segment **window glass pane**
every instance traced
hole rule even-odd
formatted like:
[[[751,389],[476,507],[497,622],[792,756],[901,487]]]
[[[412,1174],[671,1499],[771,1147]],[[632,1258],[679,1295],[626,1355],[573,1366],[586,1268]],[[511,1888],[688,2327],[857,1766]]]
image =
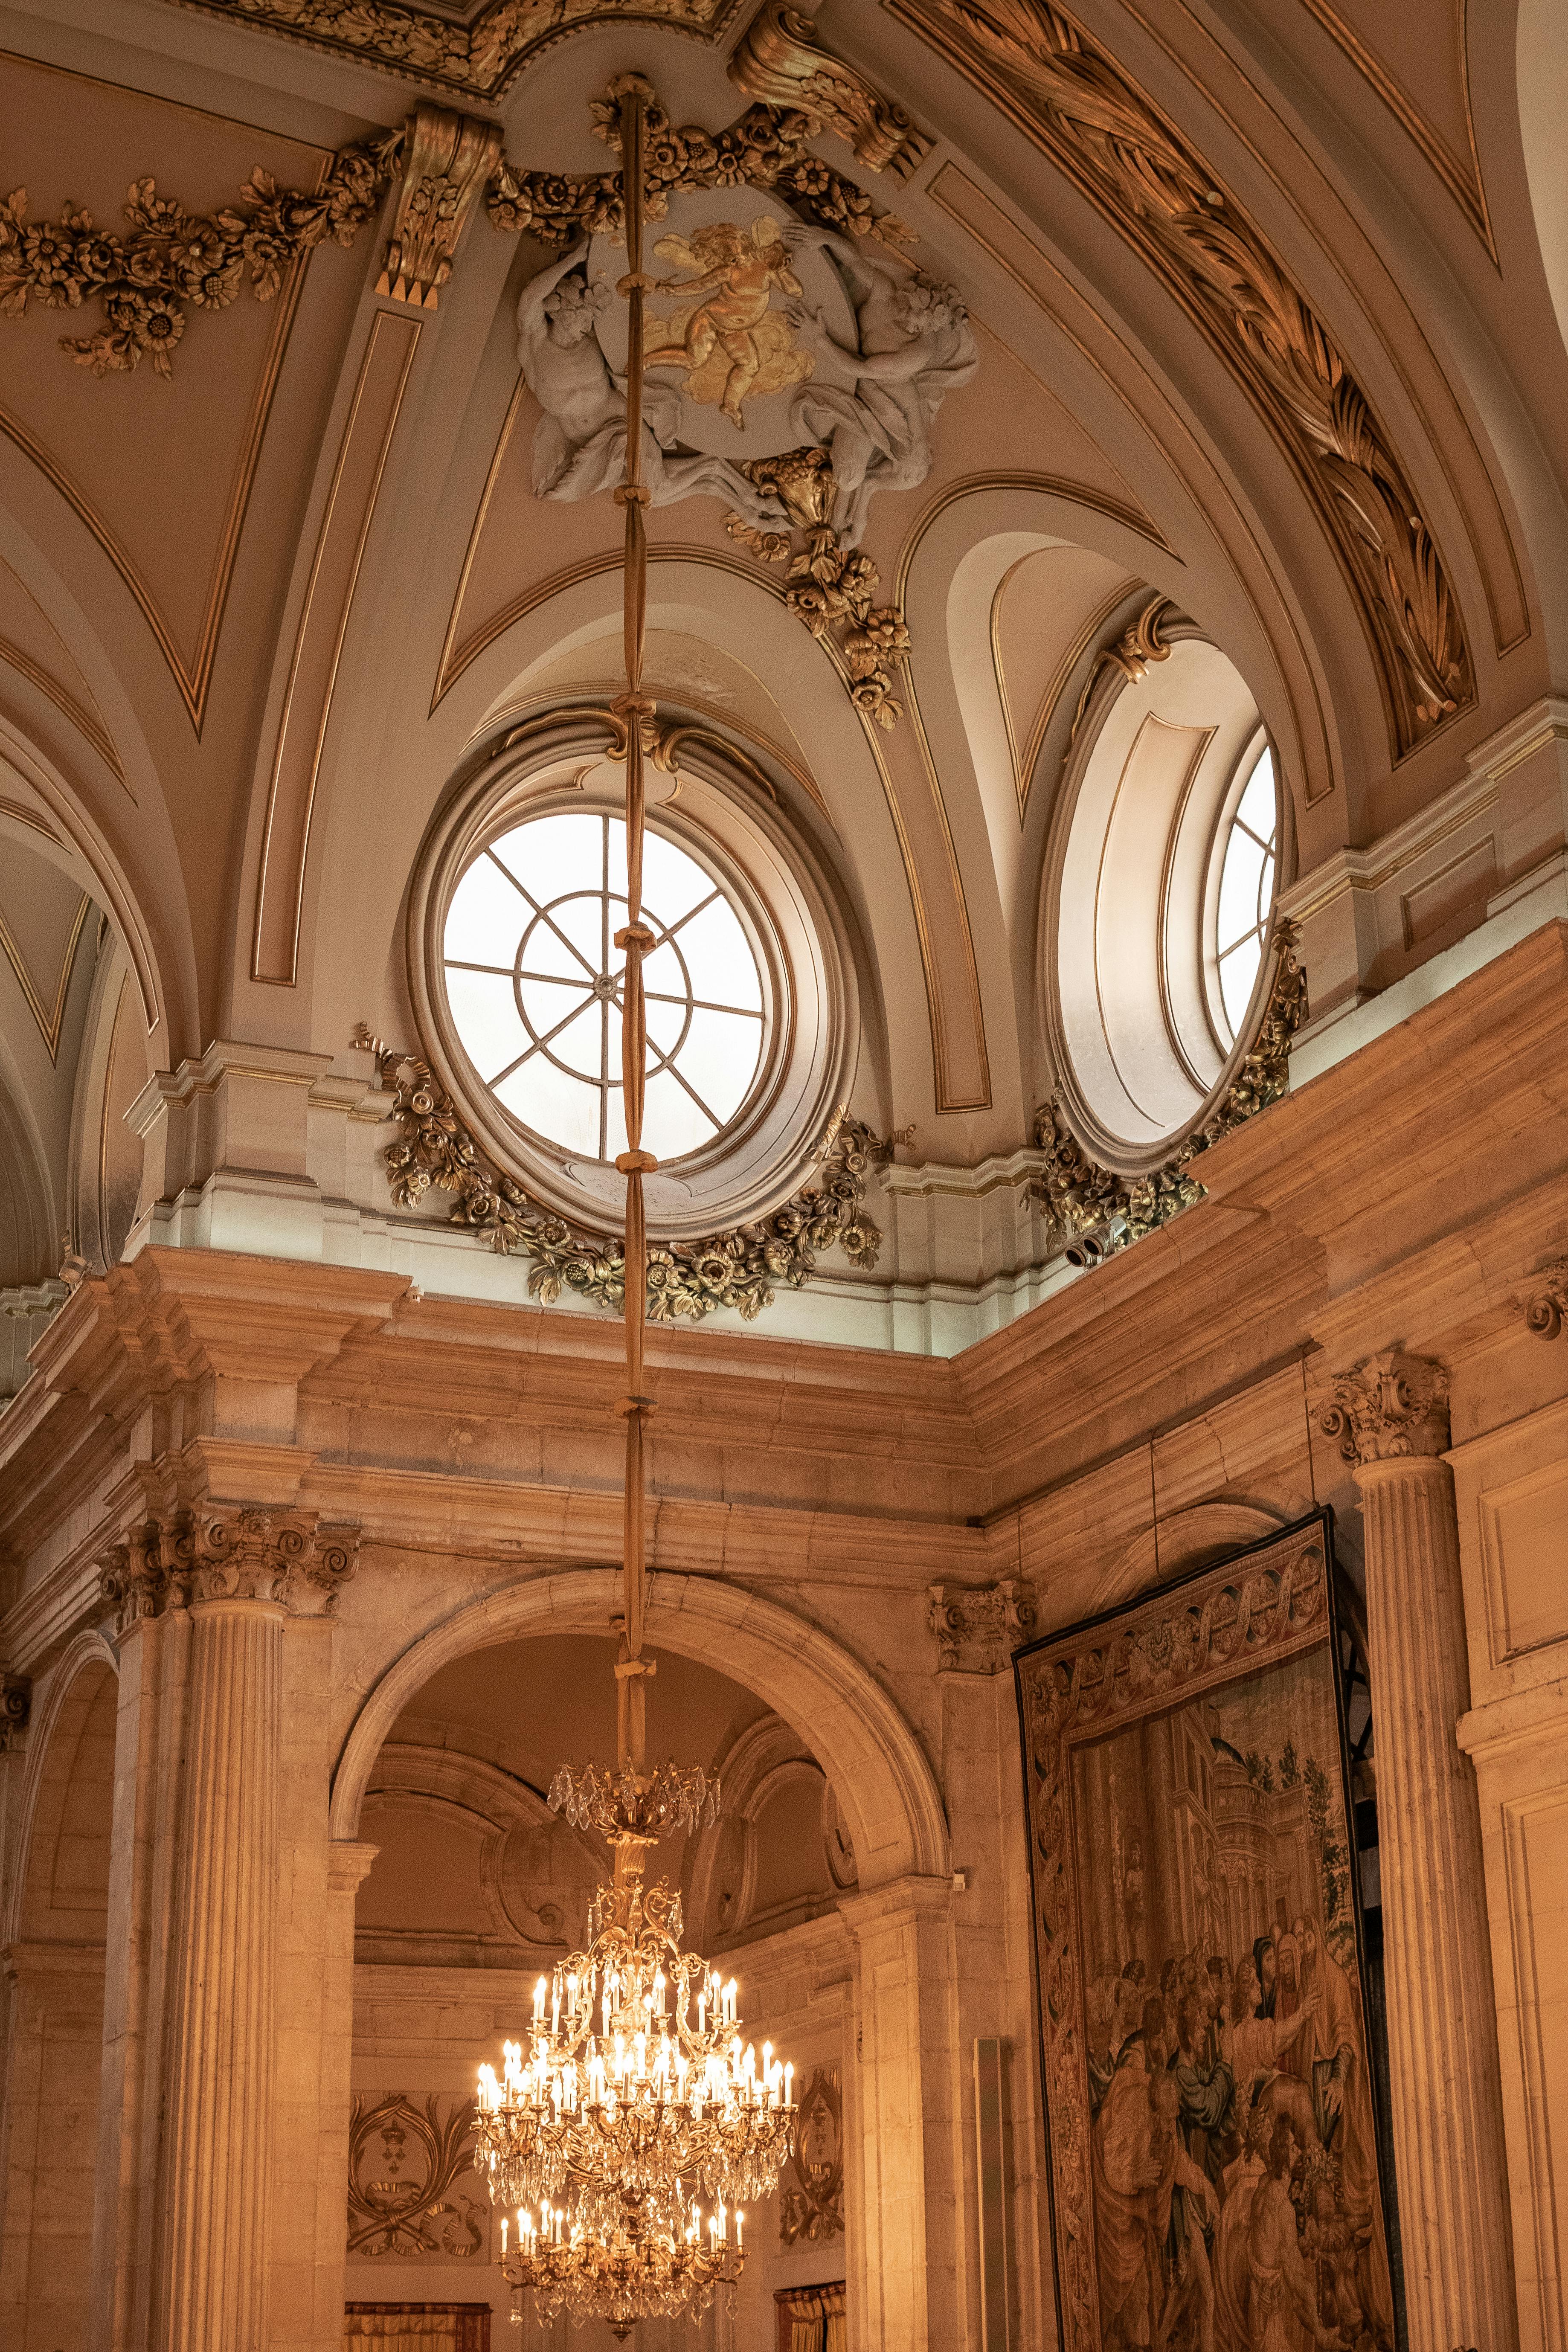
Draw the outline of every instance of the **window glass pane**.
[[[519,1018],[510,978],[448,970],[447,977],[447,998],[459,1039],[471,1062],[487,1084],[528,1049],[532,1041]]]
[[[494,856],[536,901],[543,904],[570,890],[587,886],[596,890],[601,887],[604,853],[604,819],[588,814],[564,814],[533,820],[514,829],[493,844]]]
[[[745,1097],[754,1076],[761,1041],[761,1024],[748,1016],[698,1009],[692,1013],[689,1039],[678,1065],[689,1084],[721,1121],[730,1118]]]
[[[566,1149],[595,1158],[599,1151],[600,1090],[559,1070],[542,1055],[535,1055],[496,1089],[498,1099],[521,1121]]]
[[[648,908],[657,911],[657,928],[670,925],[711,894],[715,886],[710,876],[680,848],[651,832],[645,838],[644,866],[644,900]],[[611,830],[619,836],[621,855],[624,860],[625,822],[616,819]]]
[[[1226,853],[1220,883],[1217,928],[1217,950],[1220,954],[1256,923],[1257,918],[1257,893],[1259,876],[1266,860],[1264,851],[1245,832],[1234,831]]]
[[[620,1057],[625,955],[611,941],[626,919],[624,819],[571,811],[517,824],[475,861],[456,890],[445,930],[447,994],[459,1040],[506,1109],[533,1130],[574,1153],[611,1159],[626,1149]],[[754,1079],[763,1043],[762,973],[740,919],[710,875],[679,845],[650,832],[645,848],[644,913],[652,929],[670,933],[645,964],[650,1064],[644,1139],[649,1150],[667,1161],[704,1146],[742,1105]],[[602,1002],[592,984],[607,971],[616,983],[617,1000]],[[500,967],[479,973],[458,968],[471,961]]]
[[[446,922],[443,947],[446,957],[510,967],[518,940],[531,918],[531,909],[506,876],[489,858],[481,858],[468,870],[453,897]]]
[[[762,1003],[761,982],[755,961],[739,919],[725,900],[716,899],[681,926],[675,937],[689,974],[693,995],[709,1003],[761,1011]]]
[[[1222,998],[1233,1036],[1238,1034],[1247,1009],[1262,954],[1261,938],[1255,933],[1226,957],[1219,966]]]
[[[1265,748],[1252,771],[1237,812],[1237,817],[1264,841],[1270,841],[1276,829],[1276,804],[1275,783],[1271,753]]]
[[[715,1129],[673,1075],[661,1071],[647,1081],[644,1130],[644,1146],[661,1160],[673,1160],[702,1147],[715,1134]]]

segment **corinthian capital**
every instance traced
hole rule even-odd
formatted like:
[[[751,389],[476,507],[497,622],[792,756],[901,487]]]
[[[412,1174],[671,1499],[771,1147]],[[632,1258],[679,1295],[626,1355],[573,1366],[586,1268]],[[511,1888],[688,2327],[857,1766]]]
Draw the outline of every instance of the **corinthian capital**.
[[[170,1603],[184,1601],[191,1567],[192,1532],[184,1514],[171,1514],[149,1519],[133,1528],[125,1541],[113,1545],[100,1558],[99,1568],[100,1595],[114,1617],[117,1634],[122,1637],[138,1622],[159,1616]]]
[[[1439,1455],[1449,1444],[1448,1372],[1434,1360],[1394,1350],[1374,1356],[1355,1370],[1334,1377],[1334,1403],[1323,1413],[1321,1425],[1325,1433],[1339,1440],[1342,1459],[1358,1466],[1393,1459]]]
[[[358,1529],[320,1524],[314,1515],[247,1505],[231,1508],[203,1507],[195,1518],[192,1582],[193,1600],[241,1599],[279,1602],[297,1614],[333,1614],[339,1593],[357,1568]]]

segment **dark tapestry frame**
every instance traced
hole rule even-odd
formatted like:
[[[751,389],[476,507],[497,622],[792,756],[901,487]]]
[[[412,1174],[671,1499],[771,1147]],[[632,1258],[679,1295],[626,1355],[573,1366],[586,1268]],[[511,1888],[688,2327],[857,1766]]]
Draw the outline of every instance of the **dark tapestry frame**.
[[[1344,1636],[1355,1654],[1360,1639],[1343,1619],[1331,1509],[1325,1506],[1272,1534],[1031,1643],[1014,1655],[1031,1902],[1031,1934],[1052,2261],[1058,2337],[1064,2352],[1101,2352],[1099,2305],[1069,2306],[1063,2279],[1068,2245],[1061,2158],[1087,2132],[1087,2095],[1065,2119],[1053,2116],[1052,2056],[1063,2042],[1084,2041],[1086,1987],[1079,1981],[1076,2011],[1064,2031],[1052,2014],[1052,2000],[1065,1962],[1068,1984],[1080,1970],[1076,1898],[1066,1890],[1077,1865],[1071,1852],[1070,1765],[1063,1771],[1050,1832],[1060,1906],[1046,1905],[1036,1784],[1040,1780],[1031,1743],[1027,1686],[1047,1656],[1060,1653],[1099,1656],[1118,1627],[1131,1633],[1136,1621],[1153,1636],[1149,1705],[1134,1707],[1121,1719],[1127,1724],[1175,1710],[1185,1693],[1194,1700],[1322,1646],[1327,1650],[1338,1738],[1348,1885],[1384,2239],[1390,2270],[1396,2347],[1405,2352],[1407,2342],[1391,2133],[1387,2110],[1387,2052],[1380,1979],[1373,1989],[1363,1906],[1348,1726]],[[1315,1543],[1320,1549],[1322,1605],[1309,1625],[1290,1628],[1291,1587],[1285,1586],[1286,1615],[1256,1609],[1244,1598],[1270,1552],[1288,1566]],[[1228,1649],[1221,1644],[1211,1610],[1180,1601],[1195,1588],[1235,1577],[1237,1607]],[[1202,1642],[1209,1655],[1187,1675],[1181,1675],[1178,1654],[1184,1631],[1189,1654]],[[1086,2147],[1079,2160],[1082,2204],[1091,2200]],[[1092,2214],[1081,2244],[1093,2246]],[[1070,2062],[1086,2080],[1086,2056]]]

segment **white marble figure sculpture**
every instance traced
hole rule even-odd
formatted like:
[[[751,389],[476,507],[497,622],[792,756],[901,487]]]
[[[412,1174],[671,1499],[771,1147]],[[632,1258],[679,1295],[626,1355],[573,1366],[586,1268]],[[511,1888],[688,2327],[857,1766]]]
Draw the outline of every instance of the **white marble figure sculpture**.
[[[518,356],[525,379],[543,412],[534,437],[532,481],[534,495],[574,502],[619,485],[624,465],[626,404],[624,383],[613,372],[595,331],[600,317],[615,297],[605,279],[589,279],[584,265],[589,247],[586,237],[545,268],[524,288],[518,305]],[[643,474],[654,506],[693,495],[717,496],[761,525],[783,521],[784,510],[776,499],[760,493],[734,463],[715,455],[677,453],[682,402],[677,388],[645,381]]]
[[[827,444],[838,494],[833,520],[842,545],[857,547],[864,531],[870,498],[879,488],[910,489],[926,478],[931,465],[931,432],[943,398],[973,379],[979,360],[965,306],[955,289],[915,271],[889,266],[867,247],[830,231],[791,224],[784,239],[795,250],[818,246],[837,262],[857,316],[858,351],[835,337],[822,310],[800,302],[788,305],[790,321],[818,356],[816,373],[793,398],[789,417],[803,442]]]

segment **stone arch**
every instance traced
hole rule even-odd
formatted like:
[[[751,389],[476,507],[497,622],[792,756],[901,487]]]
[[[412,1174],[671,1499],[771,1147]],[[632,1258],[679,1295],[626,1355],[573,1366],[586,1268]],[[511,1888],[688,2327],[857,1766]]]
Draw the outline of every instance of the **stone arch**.
[[[1161,1520],[1157,1528],[1145,1529],[1125,1550],[1102,1580],[1093,1600],[1094,1612],[1114,1608],[1141,1592],[1215,1563],[1230,1554],[1273,1536],[1290,1522],[1286,1513],[1240,1502],[1223,1500],[1201,1504]]]
[[[97,2216],[100,2093],[119,1677],[113,1654],[100,1634],[84,1632],[68,1646],[37,1697],[22,1778],[21,1832],[5,1925],[11,2017],[4,2056],[6,2126],[0,2191],[8,2223],[0,2252],[0,2307],[19,2323],[26,2342],[89,2352],[89,2270],[82,2258],[85,2221]]]
[[[647,1620],[649,1643],[698,1658],[755,1692],[797,1730],[821,1762],[849,1820],[863,1890],[908,1875],[941,1878],[949,1871],[947,1826],[940,1791],[916,1734],[871,1674],[829,1637],[773,1601],[708,1577],[659,1573],[651,1578]],[[330,1822],[331,1838],[348,1843],[357,1838],[361,1807],[377,1758],[398,1717],[437,1669],[468,1653],[532,1634],[604,1631],[616,1587],[616,1571],[605,1569],[558,1571],[510,1586],[434,1622],[391,1663],[367,1696],[345,1742],[334,1778]]]

